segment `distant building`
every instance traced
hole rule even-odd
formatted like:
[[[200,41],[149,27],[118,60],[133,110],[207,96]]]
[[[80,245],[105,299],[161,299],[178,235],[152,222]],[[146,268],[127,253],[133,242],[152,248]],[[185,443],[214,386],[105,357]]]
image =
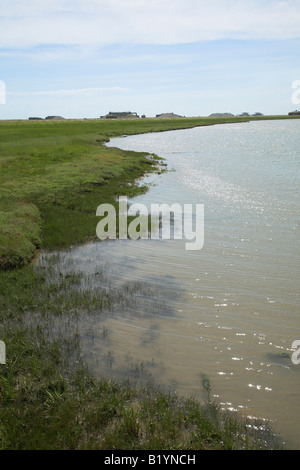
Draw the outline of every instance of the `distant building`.
[[[257,112],[252,115],[253,116],[263,116],[263,114],[259,112]]]
[[[240,116],[244,117],[245,116],[250,116],[248,112],[245,112],[239,115]]]
[[[100,117],[102,119],[126,119],[135,118],[139,118],[139,117],[136,112],[129,112],[131,111],[125,112],[111,112],[111,110],[108,114]]]
[[[165,113],[161,114],[158,114],[157,113],[156,118],[161,118],[159,119],[163,118],[167,119],[174,118],[181,118],[182,116],[172,113]]]
[[[234,115],[230,113],[214,113],[209,116],[210,117],[234,117]]]
[[[44,118],[38,117],[30,117],[27,119],[32,120],[41,120]]]
[[[44,119],[47,120],[63,120],[66,119],[60,116],[48,116]]]
[[[296,110],[291,112],[287,113],[290,115],[300,115],[300,111]]]

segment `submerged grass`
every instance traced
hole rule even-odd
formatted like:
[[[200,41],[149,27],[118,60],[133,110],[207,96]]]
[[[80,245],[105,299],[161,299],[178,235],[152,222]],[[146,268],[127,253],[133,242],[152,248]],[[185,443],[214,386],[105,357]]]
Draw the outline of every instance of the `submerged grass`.
[[[6,344],[6,364],[0,364],[0,449],[246,449],[277,448],[279,444],[267,427],[247,422],[222,412],[210,399],[202,405],[195,399],[186,400],[153,386],[142,386],[132,382],[118,383],[108,378],[96,379],[87,368],[82,353],[81,323],[92,315],[105,316],[133,301],[136,287],[126,286],[117,291],[106,286],[92,288],[84,274],[80,272],[63,270],[58,255],[54,255],[46,264],[35,267],[29,264],[38,246],[48,250],[59,247],[68,247],[95,237],[97,206],[104,202],[114,203],[118,195],[134,196],[137,192],[147,190],[133,183],[146,172],[155,170],[159,159],[150,160],[143,154],[106,147],[102,144],[114,136],[239,121],[243,119],[188,118],[175,120],[146,120],[109,122],[101,121],[25,122],[0,122],[1,141],[0,146],[0,338]],[[210,393],[209,377],[203,375],[202,386]],[[103,338],[107,339],[108,332],[103,325]],[[139,363],[137,370],[142,372],[144,365]]]
[[[0,336],[7,346],[7,364],[0,366],[0,449],[221,449],[260,449],[277,448],[278,442],[265,425],[244,421],[232,415],[222,412],[217,405],[208,401],[202,404],[195,398],[185,400],[152,384],[140,385],[135,381],[118,382],[104,376],[97,380],[86,367],[82,354],[80,324],[92,315],[105,316],[117,306],[127,292],[111,292],[105,288],[94,290],[87,285],[82,273],[66,273],[54,268],[51,264],[38,267],[26,266],[21,269],[0,272],[0,307],[1,315]],[[210,384],[206,376],[202,385]],[[144,368],[139,364],[141,374]],[[103,335],[107,334],[104,326]]]

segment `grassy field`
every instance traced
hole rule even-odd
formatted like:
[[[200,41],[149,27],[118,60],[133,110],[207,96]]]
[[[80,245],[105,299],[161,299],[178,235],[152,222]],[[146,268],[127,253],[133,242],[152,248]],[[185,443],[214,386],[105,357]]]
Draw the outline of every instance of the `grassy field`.
[[[125,195],[131,196],[137,191],[137,187],[127,185],[151,169],[152,165],[145,155],[134,152],[125,152],[118,149],[107,148],[102,144],[108,141],[111,137],[149,132],[156,132],[229,122],[242,122],[246,118],[213,118],[149,119],[111,121],[95,120],[37,121],[0,121],[0,269],[25,266],[30,260],[39,246],[49,249],[83,242],[90,237],[95,237],[95,214],[97,206],[103,202],[114,202],[120,191]]]
[[[224,414],[210,399],[201,404],[195,399],[184,400],[152,385],[145,388],[129,382],[120,384],[106,378],[96,379],[88,371],[81,353],[81,340],[77,322],[92,315],[109,315],[117,301],[124,294],[89,287],[83,273],[66,274],[60,268],[59,261],[35,268],[30,262],[39,247],[48,250],[60,247],[66,247],[95,238],[97,206],[104,202],[114,203],[119,194],[131,196],[147,189],[133,183],[147,171],[155,171],[160,160],[154,156],[151,161],[143,153],[127,152],[114,148],[106,148],[103,143],[116,136],[183,128],[245,120],[240,118],[224,119],[187,118],[167,120],[102,121],[98,120],[46,122],[42,121],[0,121],[0,339],[6,343],[7,358],[5,365],[0,365],[0,449],[241,449],[278,448],[278,442],[266,426],[254,426],[231,415]],[[209,390],[209,377],[198,386]]]

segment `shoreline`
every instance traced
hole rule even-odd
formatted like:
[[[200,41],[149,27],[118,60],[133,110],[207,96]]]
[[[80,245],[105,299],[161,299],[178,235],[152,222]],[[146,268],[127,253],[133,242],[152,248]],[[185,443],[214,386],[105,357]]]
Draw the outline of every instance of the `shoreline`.
[[[214,403],[185,400],[155,387],[139,388],[129,382],[120,384],[110,379],[95,379],[88,370],[82,358],[77,326],[79,319],[88,319],[93,315],[111,315],[116,298],[115,293],[88,288],[80,291],[80,283],[88,281],[80,273],[66,274],[61,270],[55,271],[55,258],[47,267],[36,269],[27,263],[18,269],[0,270],[0,306],[3,320],[0,326],[0,338],[7,345],[7,364],[0,368],[1,402],[0,415],[1,420],[0,443],[2,449],[161,449],[278,449],[281,445],[266,426],[258,433],[250,428],[248,423],[222,413]],[[148,171],[155,171],[144,153],[128,152],[113,148],[106,150],[94,142],[100,137],[92,132],[93,144],[81,144],[76,158],[64,159],[64,155],[75,151],[73,143],[72,150],[61,135],[53,144],[58,156],[62,153],[60,171],[56,173],[63,184],[59,191],[53,190],[52,180],[45,176],[38,195],[33,189],[31,181],[23,180],[27,199],[32,194],[33,200],[26,199],[41,211],[47,252],[58,246],[67,247],[80,238],[84,241],[96,225],[95,212],[90,210],[90,204],[99,203],[99,197],[112,201],[122,186],[132,197],[137,194],[137,185],[128,186]],[[30,143],[31,165],[40,172],[34,181],[39,181],[45,169],[38,166],[39,157],[50,155],[44,147],[33,150]],[[73,221],[86,223],[88,229],[77,234]],[[83,149],[91,151],[91,158],[82,162],[78,157]],[[101,172],[95,176],[96,163],[102,163]],[[36,221],[36,212],[28,212],[32,223]],[[7,186],[7,195],[12,194],[14,187]],[[50,166],[55,175],[57,161]],[[68,234],[59,232],[61,228],[66,230],[70,224]],[[107,336],[103,329],[103,340]]]
[[[197,118],[113,120],[109,122],[102,120],[24,121],[3,121],[3,151],[4,157],[0,157],[0,164],[3,174],[0,180],[1,186],[0,223],[2,227],[0,234],[0,269],[4,269],[24,266],[30,262],[39,247],[49,248],[64,247],[76,243],[83,243],[87,238],[95,236],[91,217],[88,216],[92,207],[97,207],[100,202],[109,202],[118,195],[119,187],[129,196],[138,189],[133,185],[131,192],[127,185],[145,174],[152,166],[155,172],[155,158],[149,159],[145,152],[138,154],[104,146],[111,138],[137,134],[171,131],[204,126],[275,119],[299,119],[299,116],[268,116],[250,117],[210,118]],[[28,168],[23,164],[28,158]],[[75,220],[78,216],[77,228]]]
[[[174,133],[170,133],[166,136],[130,137],[126,140],[118,139],[110,144],[126,149],[140,150],[142,148],[151,149],[159,155],[164,156],[169,167],[175,169],[174,178],[170,173],[160,178],[155,177],[150,179],[154,184],[149,195],[135,201],[148,205],[158,201],[183,203],[193,201],[206,202],[207,225],[205,250],[199,256],[199,274],[196,263],[194,271],[192,259],[186,263],[179,248],[168,251],[167,249],[145,247],[144,253],[138,246],[132,252],[125,246],[128,264],[134,263],[134,258],[145,260],[145,267],[137,265],[135,271],[126,271],[126,276],[142,277],[144,272],[153,273],[165,273],[164,265],[168,267],[169,259],[173,259],[170,270],[166,271],[171,275],[174,268],[174,279],[181,279],[184,286],[188,278],[185,270],[191,273],[191,283],[186,285],[191,296],[198,296],[204,300],[181,302],[178,306],[184,313],[177,314],[181,320],[185,318],[189,321],[196,318],[196,311],[192,309],[198,305],[201,322],[212,327],[207,330],[200,330],[199,336],[203,331],[203,336],[217,334],[216,328],[209,321],[208,312],[219,317],[216,321],[219,325],[228,325],[235,331],[245,332],[241,337],[240,343],[244,343],[240,349],[230,342],[231,335],[229,331],[224,331],[228,348],[233,350],[227,355],[225,351],[218,367],[218,357],[213,361],[213,351],[208,354],[205,363],[201,364],[209,374],[211,382],[218,385],[217,393],[227,398],[219,401],[230,404],[247,406],[244,400],[248,395],[243,386],[249,382],[260,384],[264,379],[270,389],[268,398],[258,393],[256,399],[252,401],[253,396],[249,393],[253,408],[257,407],[253,415],[273,419],[278,430],[282,424],[282,430],[290,445],[299,446],[296,436],[299,423],[296,402],[294,401],[295,393],[293,378],[297,378],[297,367],[293,366],[289,354],[286,366],[290,375],[286,381],[286,388],[282,399],[286,408],[280,406],[280,386],[282,379],[280,368],[274,372],[273,381],[262,372],[262,379],[254,366],[250,381],[245,370],[249,357],[263,366],[267,364],[273,370],[272,362],[276,356],[276,349],[289,353],[292,342],[297,335],[297,318],[295,314],[296,306],[294,300],[290,303],[287,299],[284,292],[288,291],[297,295],[297,290],[293,278],[295,263],[285,265],[285,259],[282,255],[282,284],[278,285],[271,254],[277,238],[269,233],[269,229],[263,225],[267,219],[271,228],[275,222],[272,218],[277,208],[276,201],[271,197],[275,194],[291,218],[293,227],[296,221],[295,216],[297,210],[295,197],[283,198],[284,188],[288,187],[295,196],[295,185],[284,185],[291,173],[291,167],[295,171],[293,155],[288,152],[291,148],[296,150],[299,142],[299,123],[278,121],[263,124],[253,123],[246,126],[240,124],[235,126],[235,131],[228,126],[226,130],[219,126],[214,129],[199,130]],[[216,253],[220,257],[211,260],[215,265],[206,262],[210,248],[215,242],[214,249],[217,245],[212,227],[211,213],[216,219],[221,212],[222,225],[217,225],[219,237],[224,241],[224,250],[222,258],[222,245]],[[268,339],[272,336],[272,346],[260,346],[257,350],[251,348],[255,342],[250,332],[258,334],[263,331]],[[256,277],[251,275],[251,268],[259,274],[259,268],[267,270],[270,280],[261,283],[258,291],[254,287]],[[249,251],[255,246],[254,239],[261,240],[262,236],[272,240],[270,244],[256,244],[257,251],[261,252],[259,261],[249,257]],[[217,204],[208,196],[208,192],[220,196],[222,188],[227,189],[229,181],[231,185],[228,198],[220,199],[219,210],[216,210]],[[234,277],[235,262],[239,267],[239,261],[235,261],[234,251],[246,258],[240,263],[242,279],[237,276],[234,284],[228,280]],[[187,370],[197,371],[197,365],[192,362],[192,355],[188,345],[174,348],[175,358],[178,351],[190,351]],[[290,234],[288,218],[281,228],[284,240],[294,240],[295,234]],[[257,227],[261,223],[261,229],[253,230],[251,214],[256,221],[256,216],[253,207],[263,207],[264,213],[260,217],[257,213]],[[235,363],[241,370],[238,382],[235,377],[236,370],[230,360],[230,354],[244,361]],[[286,315],[293,326],[294,335],[283,341],[280,333],[288,334]],[[185,383],[197,389],[197,381],[192,378],[197,376],[187,371]],[[177,391],[186,390],[182,378],[186,370],[182,367],[178,377]],[[270,320],[272,326],[272,311],[282,327],[276,337],[276,328],[267,325]],[[123,250],[116,247],[116,257],[111,249],[112,260],[122,265],[123,257],[119,259]],[[234,216],[222,216],[221,209],[227,204],[236,215],[236,221]],[[227,183],[223,185],[205,185],[207,175],[219,178],[216,183]],[[161,324],[161,330],[184,333],[184,327],[180,331],[169,324],[167,330],[166,322]],[[247,230],[239,229],[237,214],[241,214],[241,220],[247,220]],[[203,348],[197,347],[195,354],[205,358],[206,349],[210,352],[209,345]],[[206,301],[206,295],[219,300],[218,313],[213,310],[214,300]],[[222,262],[227,267],[228,281],[223,280],[224,273],[221,269]],[[273,301],[270,306],[265,305],[262,293]],[[213,282],[213,271],[221,275],[220,281]],[[132,354],[147,362],[142,349],[140,356],[132,350]],[[167,349],[162,344],[162,349],[169,354],[169,364],[173,364],[169,353],[171,346]],[[268,347],[274,348],[275,352],[272,360],[268,353]],[[232,293],[240,292],[244,285],[245,294],[240,297]],[[234,302],[240,303],[240,307],[232,307],[230,302],[234,297]],[[251,169],[243,174],[237,169],[242,167]],[[291,241],[287,252],[293,254],[293,242]],[[152,265],[148,253],[152,253],[156,263]],[[137,316],[136,324],[140,326],[145,323]],[[266,165],[274,160],[274,166],[271,171]],[[275,180],[281,185],[272,185],[272,177],[276,174]],[[118,326],[111,325],[112,331],[119,332]],[[220,369],[227,372],[222,377],[218,377]],[[270,250],[269,256],[263,256],[265,249]],[[261,199],[260,187],[265,195],[265,200]],[[149,349],[155,355],[154,348],[149,342]],[[231,382],[235,384],[231,392],[228,388]],[[240,236],[245,238],[245,243],[239,243]],[[128,317],[131,321],[132,329],[135,322],[134,318]],[[115,343],[116,355],[121,348]],[[230,255],[233,264],[226,264]],[[221,147],[224,141],[228,144],[226,149]],[[164,286],[167,279],[162,277],[161,281]],[[159,344],[158,333],[154,344]],[[188,184],[192,189],[192,195],[188,191]],[[207,277],[201,275],[203,271],[207,271]],[[119,335],[124,345],[126,340]],[[167,290],[165,300],[170,296]],[[129,343],[126,348],[131,351],[131,347]],[[231,378],[229,371],[235,371]],[[206,286],[210,293],[204,292]],[[252,188],[258,188],[257,194]],[[283,286],[290,286],[285,291]],[[168,380],[163,375],[162,381]],[[268,291],[269,286],[277,286],[272,288]],[[157,319],[157,330],[160,325]],[[239,160],[239,152],[243,154]],[[245,201],[244,208],[240,205]],[[196,142],[196,148],[191,143]],[[129,327],[128,334],[132,335]],[[251,180],[255,174],[255,181]],[[224,300],[224,309],[221,301]],[[266,178],[262,181],[263,174]],[[164,253],[169,253],[169,258]],[[219,162],[218,168],[215,162]],[[174,259],[170,258],[174,253]],[[244,324],[240,324],[243,318]],[[285,425],[289,420],[289,426]],[[232,158],[228,158],[231,153]]]

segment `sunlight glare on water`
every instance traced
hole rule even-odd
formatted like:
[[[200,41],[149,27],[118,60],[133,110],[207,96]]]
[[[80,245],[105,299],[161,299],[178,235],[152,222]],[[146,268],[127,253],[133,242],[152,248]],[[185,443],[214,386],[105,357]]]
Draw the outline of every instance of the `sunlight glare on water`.
[[[148,175],[142,180],[150,185],[149,192],[133,200],[149,205],[153,203],[205,204],[205,238],[203,250],[189,252],[184,249],[185,240],[126,240],[92,243],[65,253],[65,257],[75,259],[77,268],[93,273],[96,266],[102,266],[112,286],[135,286],[130,295],[136,299],[135,304],[100,319],[94,318],[89,321],[99,334],[84,346],[88,360],[96,372],[128,377],[133,373],[162,384],[184,395],[194,395],[203,401],[206,397],[200,381],[202,373],[209,377],[213,397],[224,409],[235,410],[246,416],[265,419],[279,432],[290,446],[300,449],[300,365],[293,364],[290,357],[292,341],[300,338],[299,303],[299,195],[300,120],[280,120],[221,125],[112,139],[108,145],[125,149],[154,153],[165,159],[170,171],[159,175]]]

